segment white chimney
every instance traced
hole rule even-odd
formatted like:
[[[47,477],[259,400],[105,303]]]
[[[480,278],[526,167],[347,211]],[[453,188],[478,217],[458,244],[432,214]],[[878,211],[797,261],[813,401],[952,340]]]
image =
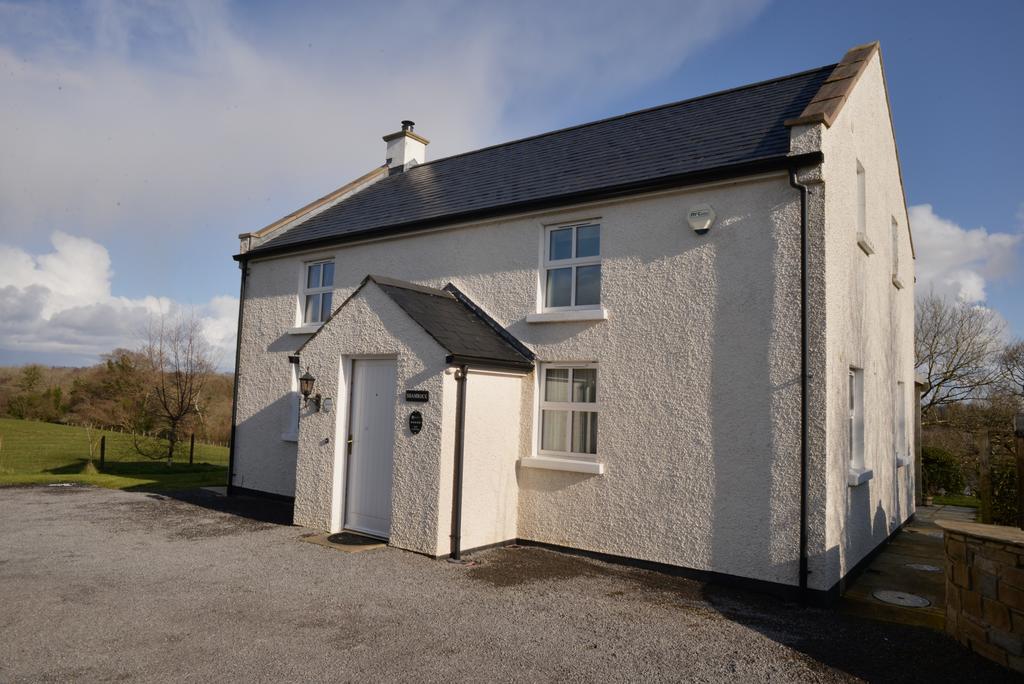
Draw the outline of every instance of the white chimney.
[[[429,141],[413,132],[414,122],[407,120],[402,120],[400,131],[384,136],[383,140],[387,143],[386,154],[386,159],[391,173],[399,173],[426,161],[426,146]]]

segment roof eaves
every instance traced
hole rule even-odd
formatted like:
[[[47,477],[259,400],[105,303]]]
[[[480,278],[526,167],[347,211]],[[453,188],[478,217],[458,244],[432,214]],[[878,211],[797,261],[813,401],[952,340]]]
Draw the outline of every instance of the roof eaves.
[[[258,230],[238,234],[239,239],[263,238],[289,224],[305,218],[319,209],[323,209],[348,197],[372,182],[387,176],[388,166],[384,164],[331,192],[313,201]]]
[[[258,247],[233,257],[237,261],[307,250],[323,246],[395,236],[405,233],[533,211],[538,211],[644,193],[702,184],[796,167],[820,164],[824,156],[819,150],[796,155],[782,155],[767,157],[635,182],[556,196],[459,213],[449,214],[403,224],[384,225],[374,229],[342,235],[335,235],[262,249]]]

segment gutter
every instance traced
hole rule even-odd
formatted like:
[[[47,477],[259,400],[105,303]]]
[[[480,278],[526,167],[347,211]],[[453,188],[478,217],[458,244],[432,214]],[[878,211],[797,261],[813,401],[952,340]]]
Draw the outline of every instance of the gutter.
[[[248,273],[248,263],[243,259],[238,262],[241,271],[240,280],[239,306],[236,333],[236,348],[233,387],[233,395],[229,451],[228,478],[226,492],[228,496],[232,496],[234,488],[233,483],[236,446],[236,434],[238,395],[240,372],[240,349],[245,297],[246,280]]]
[[[799,589],[802,602],[807,600],[809,570],[808,563],[808,510],[808,420],[809,406],[808,387],[809,381],[808,314],[808,208],[807,204],[808,188],[797,180],[797,162],[789,169],[789,181],[791,186],[800,192],[800,249],[801,253],[800,296],[801,307],[800,320],[801,350],[801,435],[800,458],[800,500],[799,545]]]
[[[463,479],[465,428],[466,381],[468,370],[467,365],[462,364],[455,371],[454,377],[457,384],[454,469],[454,475],[452,501],[451,546],[449,562],[456,563],[462,563],[461,554],[461,530]]]
[[[292,252],[412,232],[454,224],[495,218],[513,214],[557,208],[563,208],[567,204],[577,204],[617,198],[642,193],[683,187],[776,171],[785,171],[797,166],[812,166],[822,163],[823,155],[819,150],[798,155],[771,157],[725,165],[714,168],[644,180],[608,187],[451,214],[359,231],[346,235],[336,235],[264,248],[260,247],[232,257],[236,260],[267,257]]]

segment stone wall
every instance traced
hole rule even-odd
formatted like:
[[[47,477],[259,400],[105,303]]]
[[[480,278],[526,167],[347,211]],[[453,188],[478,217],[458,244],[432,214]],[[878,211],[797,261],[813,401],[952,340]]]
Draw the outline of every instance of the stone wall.
[[[946,573],[946,632],[976,653],[1024,674],[1024,532],[1016,528],[962,522],[936,521],[945,531]]]

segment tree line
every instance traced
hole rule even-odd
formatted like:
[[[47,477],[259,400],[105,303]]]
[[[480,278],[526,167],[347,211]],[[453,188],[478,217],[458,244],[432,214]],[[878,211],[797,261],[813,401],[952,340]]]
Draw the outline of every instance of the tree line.
[[[929,493],[979,494],[982,470],[989,473],[992,492],[984,494],[992,499],[996,522],[1015,524],[1017,486],[1013,429],[1014,416],[1024,410],[1024,340],[1009,338],[1003,319],[994,310],[930,294],[918,298],[915,317],[915,362],[917,373],[923,381],[921,407],[924,484]]]
[[[144,333],[142,345],[135,349],[118,348],[102,356],[100,363],[87,368],[55,368],[35,364],[16,368],[0,368],[0,416],[117,430],[135,435],[135,446],[140,455],[150,458],[171,458],[178,443],[193,434],[201,441],[226,444],[230,437],[232,378],[230,374],[216,372],[211,352],[194,317],[161,318],[153,318]]]

